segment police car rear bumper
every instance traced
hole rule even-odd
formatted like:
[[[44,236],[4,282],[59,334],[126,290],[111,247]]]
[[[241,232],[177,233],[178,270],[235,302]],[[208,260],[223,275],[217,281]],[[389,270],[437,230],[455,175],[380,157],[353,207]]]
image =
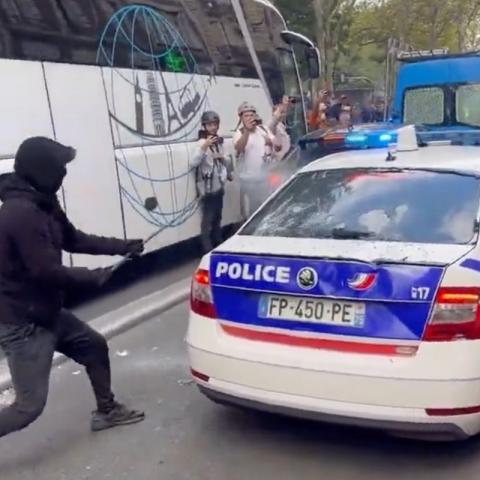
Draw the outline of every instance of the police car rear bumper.
[[[282,404],[272,403],[271,397],[267,403],[265,399],[261,400],[261,392],[255,392],[253,388],[243,392],[244,396],[238,396],[221,390],[208,387],[198,382],[199,390],[209,399],[219,404],[291,417],[339,425],[372,429],[385,431],[394,435],[432,441],[448,441],[469,439],[469,435],[459,426],[453,423],[425,423],[420,421],[396,420],[373,418],[367,418],[349,415],[348,413],[331,413],[327,408],[323,411],[317,409],[313,410],[287,405],[291,402],[284,398]],[[376,415],[380,413],[377,408]]]
[[[326,422],[386,430],[428,440],[462,439],[475,435],[480,431],[480,414],[444,416],[430,416],[425,409],[434,403],[427,398],[422,405],[415,398],[419,390],[433,390],[442,399],[477,390],[475,383],[459,383],[441,382],[437,385],[430,382],[423,384],[395,379],[358,377],[354,375],[342,375],[298,368],[293,369],[284,365],[275,364],[273,355],[271,364],[233,357],[233,349],[227,348],[215,353],[192,342],[191,333],[187,338],[191,368],[194,372],[194,378],[204,394],[216,402]],[[396,396],[396,402],[392,401],[391,394]],[[437,389],[440,384],[443,394]]]
[[[218,394],[233,404],[253,402],[252,409],[261,404],[262,410],[281,409],[294,416],[295,411],[309,413],[308,418],[330,419],[339,417],[344,424],[373,426],[384,429],[412,431],[408,426],[414,423],[416,431],[464,432],[454,437],[471,436],[480,432],[480,342],[422,342],[414,357],[393,357],[378,355],[366,355],[273,344],[261,341],[252,341],[230,335],[224,330],[221,322],[191,312],[186,339],[191,368],[201,374],[195,378],[201,386]]]

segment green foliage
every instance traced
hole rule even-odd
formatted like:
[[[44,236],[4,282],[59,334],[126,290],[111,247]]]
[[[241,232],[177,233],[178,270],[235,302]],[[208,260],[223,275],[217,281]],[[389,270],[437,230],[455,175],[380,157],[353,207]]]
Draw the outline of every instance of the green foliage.
[[[331,83],[335,72],[366,76],[375,82],[381,81],[389,38],[395,38],[400,44],[401,48],[420,49],[428,49],[448,47],[451,52],[467,51],[480,48],[480,0],[277,0],[273,0],[287,18],[289,28],[300,32],[316,40],[320,50],[323,64],[324,82]]]
[[[311,38],[315,38],[317,24],[316,19],[313,13],[313,0],[275,0],[274,3],[282,12],[286,19],[289,29],[303,34]]]

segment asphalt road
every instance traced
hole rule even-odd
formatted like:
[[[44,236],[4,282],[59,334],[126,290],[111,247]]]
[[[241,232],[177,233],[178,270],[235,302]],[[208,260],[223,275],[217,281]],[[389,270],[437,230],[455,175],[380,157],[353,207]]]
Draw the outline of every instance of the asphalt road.
[[[477,480],[480,470],[480,440],[459,444],[429,444],[395,439],[363,431],[291,420],[263,414],[232,410],[209,403],[189,381],[188,366],[183,340],[187,322],[187,304],[183,304],[113,340],[111,346],[115,387],[121,399],[138,408],[145,409],[148,416],[144,423],[94,434],[89,431],[89,415],[94,406],[86,377],[74,363],[68,363],[56,369],[52,377],[50,397],[45,414],[29,429],[0,440],[0,480],[90,480],[113,479],[158,480],[319,480],[395,480],[400,479],[431,480]]]

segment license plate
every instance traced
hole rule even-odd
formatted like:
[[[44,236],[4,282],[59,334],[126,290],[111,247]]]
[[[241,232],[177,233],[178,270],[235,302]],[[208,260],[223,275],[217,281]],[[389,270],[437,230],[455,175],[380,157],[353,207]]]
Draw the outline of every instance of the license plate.
[[[261,298],[259,306],[259,316],[263,318],[267,318],[325,324],[360,328],[364,326],[366,308],[364,303],[358,302],[350,302],[321,299],[315,299],[303,297],[267,295]]]

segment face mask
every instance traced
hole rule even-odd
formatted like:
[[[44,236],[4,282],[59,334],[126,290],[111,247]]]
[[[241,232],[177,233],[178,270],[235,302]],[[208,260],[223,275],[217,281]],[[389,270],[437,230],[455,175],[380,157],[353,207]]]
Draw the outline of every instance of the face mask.
[[[63,166],[57,166],[54,170],[52,169],[45,170],[41,175],[37,174],[35,178],[26,178],[35,188],[37,190],[43,193],[50,194],[56,194],[61,187],[67,172],[66,167],[62,165]]]

